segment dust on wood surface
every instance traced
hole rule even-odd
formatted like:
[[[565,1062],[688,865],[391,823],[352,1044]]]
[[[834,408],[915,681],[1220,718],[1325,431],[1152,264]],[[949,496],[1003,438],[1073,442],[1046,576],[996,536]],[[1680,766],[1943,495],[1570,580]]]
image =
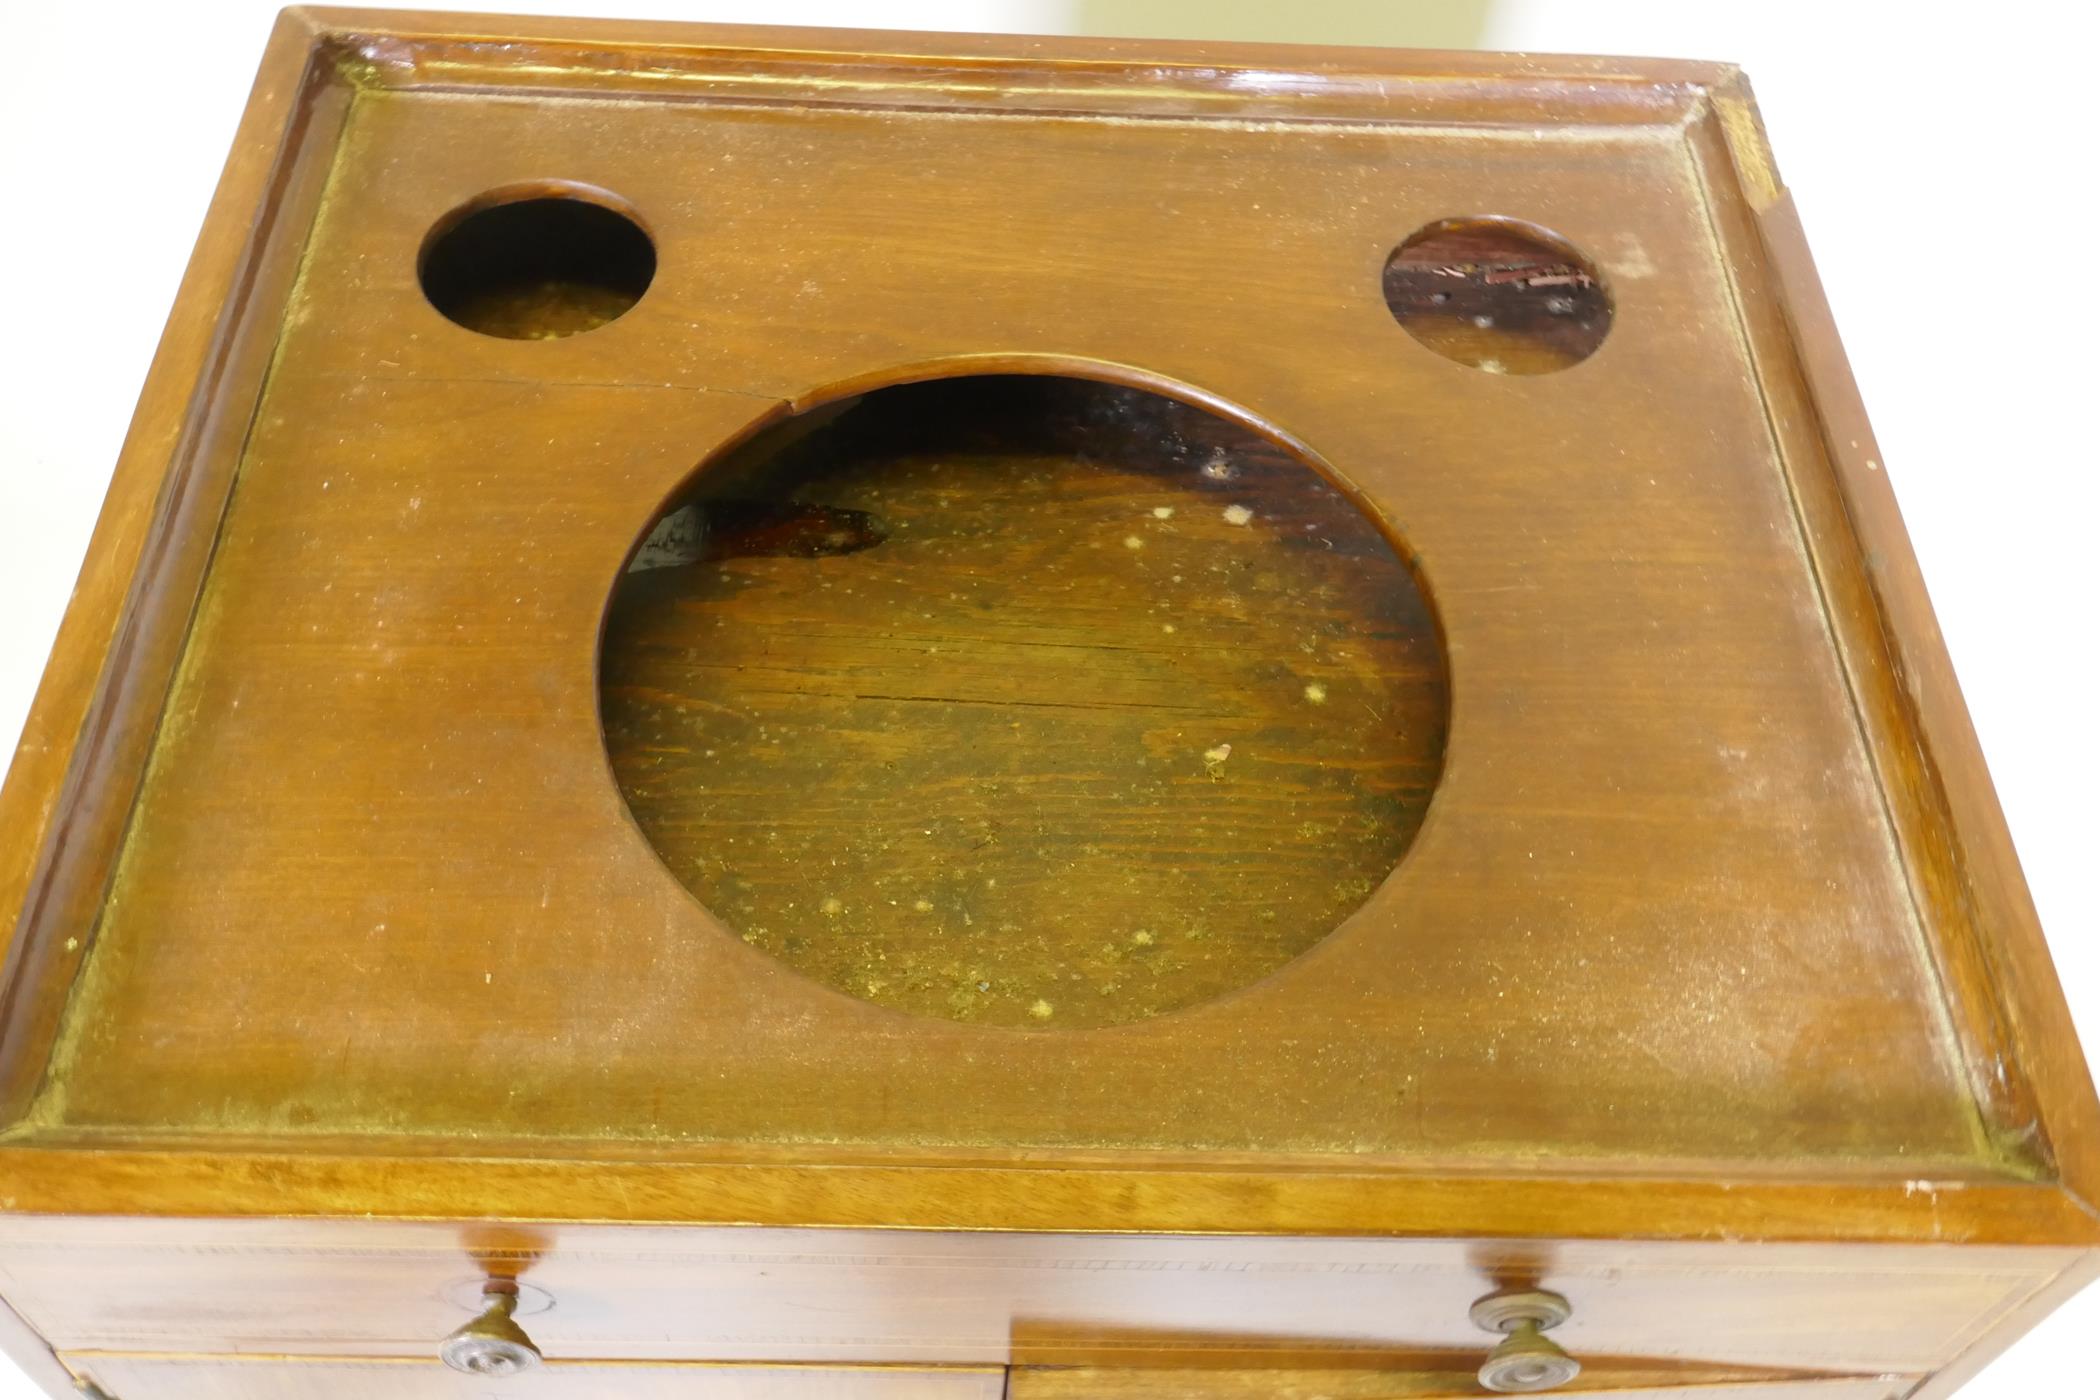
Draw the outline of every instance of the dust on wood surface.
[[[680,880],[745,940],[837,990],[906,1012],[1029,1029],[1111,1025],[1202,1002],[1260,979],[1332,931],[1394,867],[1420,822],[1442,758],[1447,682],[1430,612],[1408,568],[1373,523],[1304,463],[1233,422],[1145,391],[1058,378],[986,377],[897,387],[866,396],[841,415],[786,424],[705,472],[680,506],[721,502],[702,563],[628,572],[611,605],[603,662],[603,723],[618,779],[641,826]],[[843,552],[798,547],[780,521],[821,529],[841,511],[865,512],[877,525]]]

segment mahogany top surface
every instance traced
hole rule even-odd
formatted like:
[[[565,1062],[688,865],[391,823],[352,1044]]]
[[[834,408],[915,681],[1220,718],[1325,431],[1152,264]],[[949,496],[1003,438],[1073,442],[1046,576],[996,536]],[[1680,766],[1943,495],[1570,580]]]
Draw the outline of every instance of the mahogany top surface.
[[[1921,732],[1867,599],[1884,586],[1843,524],[1854,475],[1811,428],[1820,382],[1778,311],[1790,292],[1753,231],[1779,194],[1744,97],[1727,70],[1603,66],[1285,51],[1150,69],[1118,47],[959,40],[953,61],[817,37],[823,62],[699,28],[568,46],[519,21],[542,62],[451,37],[355,39],[295,105],[307,123],[266,195],[311,232],[261,250],[244,342],[253,425],[226,452],[222,501],[165,527],[209,547],[194,610],[138,742],[145,772],[87,917],[46,914],[17,1004],[49,1007],[43,1037],[16,1035],[17,1132],[59,1143],[385,1144],[410,1154],[735,1151],[992,1159],[1072,1152],[1277,1164],[1883,1179],[2048,1176],[2054,1147],[2019,1133],[2030,989],[1994,990],[1938,881],[1965,868],[1940,781],[1914,772]],[[1378,685],[1411,685],[1441,749],[1392,760],[1410,835],[1362,857],[1373,878],[1270,964],[1134,1015],[920,1014],[814,974],[710,912],[653,847],[601,727],[601,628],[634,546],[701,464],[787,414],[876,386],[974,372],[1076,374],[1190,397],[1313,464],[1403,550],[1433,610],[1441,690],[1400,642]],[[611,195],[647,229],[657,264],[633,308],[590,332],[543,340],[480,335],[438,313],[417,280],[432,225],[486,192],[556,181]],[[1440,218],[1521,218],[1579,249],[1610,296],[1609,334],[1580,362],[1498,375],[1436,353],[1397,324],[1380,283],[1400,241]],[[1031,576],[983,569],[1025,642]],[[407,17],[348,16],[352,36],[413,27]],[[1977,1072],[1997,1053],[2013,1088]],[[1044,601],[1042,628],[1079,625]]]

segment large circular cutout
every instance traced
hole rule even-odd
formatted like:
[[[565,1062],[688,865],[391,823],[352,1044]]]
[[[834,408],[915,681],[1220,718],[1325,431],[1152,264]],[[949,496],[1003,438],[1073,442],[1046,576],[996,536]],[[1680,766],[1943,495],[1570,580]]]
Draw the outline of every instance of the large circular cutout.
[[[509,339],[554,339],[593,329],[624,315],[648,289],[657,268],[654,244],[635,219],[595,192],[568,186],[534,187],[492,192],[441,219],[425,241],[418,268],[425,297],[447,318],[478,333]]]
[[[1421,821],[1443,757],[1448,679],[1433,618],[1416,578],[1377,526],[1305,462],[1232,420],[1142,389],[1056,376],[983,376],[898,385],[778,425],[707,468],[649,531],[611,599],[603,647],[601,703],[611,764],[636,820],[679,880],[750,943],[833,989],[909,1013],[1034,1030],[1111,1025],[1194,1005],[1259,980],[1334,930],[1396,865]]]

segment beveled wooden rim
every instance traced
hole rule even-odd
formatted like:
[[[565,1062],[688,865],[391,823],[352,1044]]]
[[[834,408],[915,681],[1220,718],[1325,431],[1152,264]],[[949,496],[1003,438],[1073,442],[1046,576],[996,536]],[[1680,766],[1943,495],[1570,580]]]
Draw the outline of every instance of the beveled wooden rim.
[[[485,1218],[1041,1231],[1701,1238],[2100,1244],[2100,1111],[2001,815],[1799,229],[1740,75],[1726,66],[1482,55],[866,33],[295,9],[282,15],[135,417],[81,578],[0,799],[0,903],[17,911],[0,980],[0,1106],[13,1122],[0,1149],[0,1210],[74,1215]],[[1587,134],[1677,128],[1703,176],[1779,452],[1884,790],[1955,1021],[1986,1132],[2039,1164],[2038,1179],[1934,1171],[1903,1180],[1876,1162],[1843,1179],[1786,1177],[1758,1163],[1716,1162],[1659,1178],[1612,1174],[1553,1158],[1518,1173],[1460,1162],[1406,1168],[1351,1158],[1176,1161],[1169,1154],[846,1156],[826,1164],[760,1149],[692,1158],[623,1143],[539,1156],[444,1157],[395,1141],[151,1141],[135,1135],[66,1133],[25,1118],[86,939],[124,830],[319,188],[304,151],[332,139],[354,89],[373,86],[637,95],[668,101],[877,105],[986,118],[1538,126],[1542,98]]]

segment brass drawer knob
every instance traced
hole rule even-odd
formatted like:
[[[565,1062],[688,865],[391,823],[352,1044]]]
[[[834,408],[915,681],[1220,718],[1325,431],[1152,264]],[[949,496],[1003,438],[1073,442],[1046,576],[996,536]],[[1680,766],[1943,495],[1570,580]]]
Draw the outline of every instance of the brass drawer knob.
[[[1479,1368],[1478,1379],[1487,1390],[1505,1393],[1528,1393],[1544,1391],[1566,1384],[1580,1372],[1580,1363],[1543,1333],[1567,1320],[1572,1310],[1564,1297],[1544,1290],[1506,1290],[1478,1299],[1469,1311],[1472,1322],[1483,1330],[1504,1335]]]
[[[544,1359],[537,1346],[513,1318],[518,1301],[515,1289],[493,1284],[485,1293],[485,1309],[474,1319],[452,1333],[440,1344],[439,1355],[446,1365],[457,1371],[483,1377],[509,1376],[536,1366]]]

